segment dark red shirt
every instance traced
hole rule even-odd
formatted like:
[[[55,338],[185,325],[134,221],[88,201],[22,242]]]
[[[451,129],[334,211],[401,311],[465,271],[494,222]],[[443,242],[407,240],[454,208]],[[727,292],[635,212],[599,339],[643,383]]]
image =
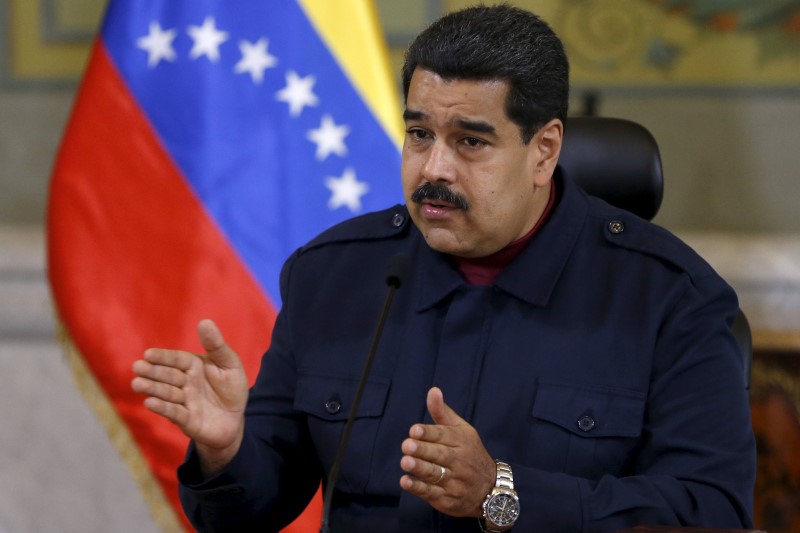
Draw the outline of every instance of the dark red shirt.
[[[511,261],[521,252],[547,220],[556,203],[556,185],[552,180],[549,198],[541,217],[527,234],[498,251],[486,257],[472,258],[453,256],[454,263],[464,279],[471,285],[491,285],[494,280]]]

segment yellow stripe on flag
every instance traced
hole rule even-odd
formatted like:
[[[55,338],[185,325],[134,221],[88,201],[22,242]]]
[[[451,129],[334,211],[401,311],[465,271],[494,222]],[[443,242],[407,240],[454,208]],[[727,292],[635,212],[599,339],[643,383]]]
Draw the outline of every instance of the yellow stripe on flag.
[[[400,101],[391,69],[385,40],[374,5],[372,0],[299,0],[300,4],[336,59],[392,140],[399,148],[403,140],[403,126],[400,117]]]

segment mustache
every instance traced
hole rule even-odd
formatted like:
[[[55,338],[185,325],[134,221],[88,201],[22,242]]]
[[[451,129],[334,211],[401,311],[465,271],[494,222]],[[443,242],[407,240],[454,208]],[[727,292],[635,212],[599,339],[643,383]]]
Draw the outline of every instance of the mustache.
[[[434,185],[432,182],[426,182],[417,187],[411,196],[412,201],[419,204],[426,200],[438,200],[464,210],[468,210],[470,206],[468,201],[463,195],[453,192],[448,186],[441,184]]]

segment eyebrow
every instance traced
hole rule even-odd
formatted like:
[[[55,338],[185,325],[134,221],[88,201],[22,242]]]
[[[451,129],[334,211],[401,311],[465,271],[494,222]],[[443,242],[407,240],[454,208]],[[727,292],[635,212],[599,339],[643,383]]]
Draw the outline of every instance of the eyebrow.
[[[466,130],[496,136],[496,130],[494,126],[487,122],[474,120],[462,119],[455,119],[454,123],[459,127]],[[405,122],[416,120],[424,120],[428,117],[422,111],[418,111],[406,109],[403,113],[403,118]]]
[[[457,119],[456,122],[461,128],[471,131],[474,131],[479,133],[488,134],[492,136],[496,136],[495,127],[488,123],[483,121],[474,121],[463,119]]]
[[[421,120],[425,118],[425,114],[420,111],[416,111],[405,109],[403,113],[403,117],[404,121],[417,120]]]

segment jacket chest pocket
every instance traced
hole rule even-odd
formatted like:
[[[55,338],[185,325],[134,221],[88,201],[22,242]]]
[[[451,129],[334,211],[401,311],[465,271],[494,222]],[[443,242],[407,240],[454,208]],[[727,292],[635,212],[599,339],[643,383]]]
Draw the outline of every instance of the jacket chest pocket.
[[[299,375],[294,404],[295,409],[306,414],[308,428],[325,472],[329,472],[336,454],[358,388],[359,378],[337,377],[313,375]],[[366,384],[342,461],[336,489],[358,494],[364,493],[371,469],[373,449],[378,429],[384,411],[391,380],[377,377],[368,379]]]
[[[569,474],[597,480],[604,474],[621,475],[641,434],[645,401],[645,394],[633,390],[583,386],[540,380],[532,411],[533,420],[529,449],[536,466],[552,471],[562,471]]]

